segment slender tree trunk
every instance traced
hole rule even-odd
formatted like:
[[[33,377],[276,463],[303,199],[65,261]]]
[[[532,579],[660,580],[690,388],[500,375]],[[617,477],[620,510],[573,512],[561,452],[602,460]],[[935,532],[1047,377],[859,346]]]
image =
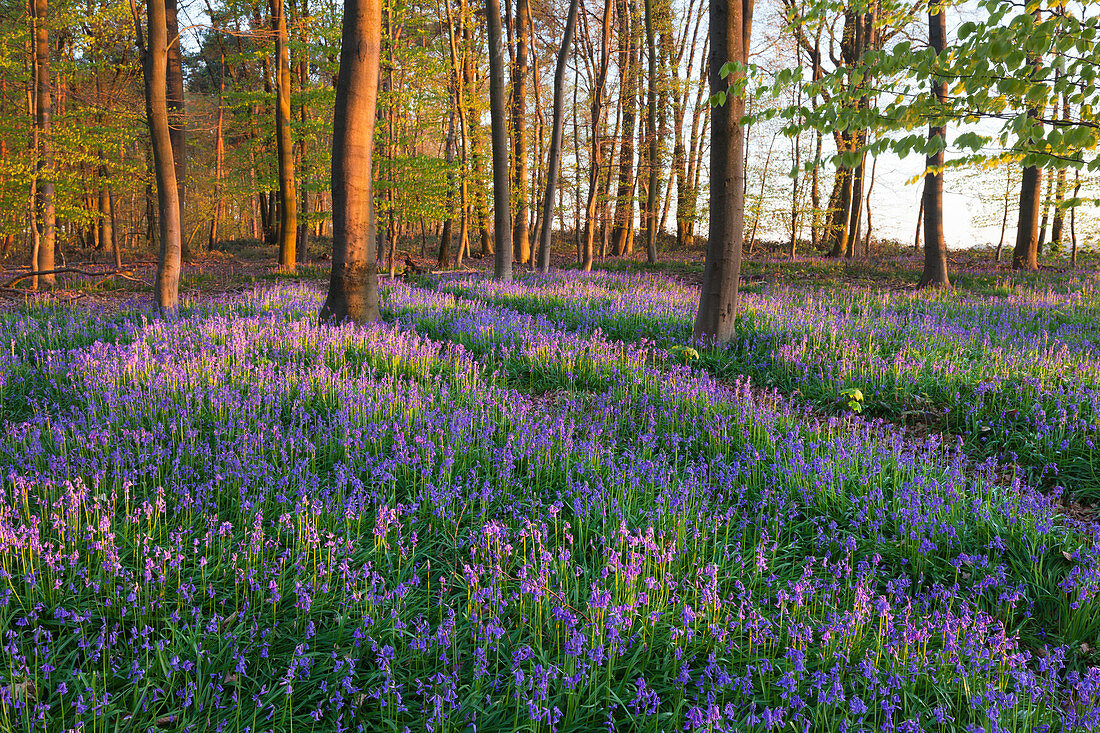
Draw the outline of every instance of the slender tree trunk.
[[[139,47],[143,60],[146,108],[156,175],[160,248],[155,287],[155,307],[161,314],[173,316],[178,312],[178,289],[180,276],[183,233],[181,222],[180,198],[177,191],[176,170],[168,112],[167,81],[170,54],[166,4],[171,0],[148,0],[148,44],[146,48],[140,29],[139,15],[134,0],[131,0]]]
[[[449,249],[452,236],[452,224],[454,207],[455,179],[453,168],[455,160],[454,150],[455,144],[455,132],[454,127],[455,114],[453,110],[448,120],[448,129],[445,146],[445,158],[447,166],[447,213],[443,225],[438,248],[437,264],[442,267],[446,265],[449,260]]]
[[[820,195],[820,173],[822,158],[823,134],[819,129],[815,135],[815,154],[813,167],[811,175],[811,200],[812,214],[811,237],[811,247],[813,252],[818,252],[821,242],[820,229],[821,231],[822,217]]]
[[[915,232],[914,243],[914,250],[919,250],[920,248],[922,226],[923,226],[924,209],[925,205],[923,191],[919,203],[918,215]]]
[[[925,240],[925,258],[924,267],[918,287],[949,287],[943,216],[943,169],[947,142],[946,129],[943,125],[932,124],[929,128],[929,142],[938,141],[927,158],[924,185]],[[942,56],[946,47],[946,14],[943,5],[937,0],[930,0],[928,17],[930,47]],[[947,104],[947,81],[941,77],[933,83],[933,90],[942,109]]]
[[[47,0],[30,0],[34,27],[35,105],[35,137],[37,145],[35,187],[35,219],[38,248],[34,264],[38,271],[49,271],[55,269],[56,218],[54,197],[55,189],[53,178],[54,168],[51,125],[52,121],[51,77],[50,72],[50,47],[47,23]],[[38,287],[50,290],[56,283],[56,274],[37,275]]]
[[[295,245],[298,263],[308,262],[308,249],[310,229],[309,224],[309,190],[307,185],[311,169],[307,156],[308,149],[309,111],[307,92],[309,85],[310,59],[308,52],[303,51],[298,62],[298,83],[301,100],[299,107],[299,120],[301,127],[301,134],[297,146],[298,152],[299,196],[298,228]],[[308,0],[301,0],[300,18],[308,29],[309,14]],[[308,34],[303,29],[301,38],[305,43],[309,42]]]
[[[118,232],[117,219],[117,211],[112,189],[108,186],[108,197],[111,215],[112,227],[112,246],[114,263],[115,269],[120,269],[122,266],[120,243],[120,237]]]
[[[995,254],[995,261],[1000,262],[1009,217],[1012,185],[1012,177],[1010,172],[1006,168],[1006,186],[1004,198],[1004,210],[1000,235]]]
[[[591,113],[590,168],[588,196],[585,214],[585,236],[582,261],[582,266],[585,271],[591,271],[595,250],[595,239],[599,183],[603,160],[602,142],[600,132],[604,109],[603,99],[610,59],[611,15],[613,4],[606,1],[601,29],[601,55],[592,93]]]
[[[693,331],[695,339],[712,339],[720,343],[731,341],[735,334],[744,224],[744,155],[742,118],[744,111],[744,98],[728,88],[743,78],[751,35],[753,0],[711,0],[709,9],[711,54],[709,79],[711,95],[728,94],[725,104],[711,110],[710,189],[710,222],[706,261],[700,299]],[[742,65],[725,79],[721,72],[727,61]]]
[[[491,137],[493,160],[494,218],[494,235],[496,251],[494,271],[494,278],[509,281],[512,274],[510,184],[508,157],[505,86],[501,20],[499,0],[486,0],[486,11],[489,48]]]
[[[1039,238],[1037,246],[1037,254],[1042,255],[1043,250],[1046,240],[1053,190],[1055,184],[1053,168],[1047,170],[1045,193],[1042,198],[1041,208],[1042,214],[1039,230]]]
[[[297,190],[294,165],[294,147],[290,128],[291,106],[291,79],[288,35],[284,0],[271,0],[271,11],[276,34],[276,79],[275,130],[279,183],[279,266],[282,271],[293,273],[296,267],[297,205]]]
[[[168,57],[166,76],[168,112],[178,194],[180,215],[182,261],[191,261],[192,255],[186,231],[186,184],[187,176],[185,94],[183,82],[181,41],[178,25],[178,13],[177,0],[164,0],[166,18]]]
[[[1077,254],[1078,248],[1075,222],[1076,204],[1070,208],[1070,224],[1071,248],[1071,266],[1076,268],[1077,262]],[[1075,184],[1073,192],[1073,198],[1076,199],[1080,192],[1081,185],[1080,170],[1076,168],[1075,173]]]
[[[637,93],[640,70],[638,66],[638,27],[634,17],[633,0],[619,0],[619,65],[622,118],[621,140],[619,156],[619,171],[615,211],[615,227],[612,234],[612,251],[614,255],[621,256],[631,251],[631,242],[635,221],[634,141],[636,118]]]
[[[224,49],[220,49],[220,63],[218,109],[215,136],[215,205],[212,217],[208,242],[208,249],[212,249],[219,243],[219,225],[222,217],[224,205],[223,192],[224,158],[225,154],[224,139],[224,99],[226,67]]]
[[[872,233],[872,211],[871,207],[872,193],[876,179],[877,161],[877,155],[873,159],[869,183],[865,197],[866,222],[867,226],[863,239],[863,256],[870,259],[870,244]]]
[[[1065,215],[1065,209],[1062,204],[1065,200],[1067,185],[1066,168],[1058,168],[1055,188],[1054,201],[1055,206],[1051,231],[1051,243],[1058,249],[1062,246]],[[1062,103],[1062,122],[1068,122],[1070,118],[1070,104],[1067,96],[1063,94]]]
[[[320,313],[321,323],[350,321],[360,323],[378,320],[379,316],[372,188],[372,153],[381,48],[381,0],[345,0],[342,26],[340,60],[333,120],[332,183],[333,245],[332,269],[327,297]]]
[[[659,139],[657,133],[657,62],[654,20],[654,0],[645,0],[645,28],[647,44],[649,77],[648,81],[647,102],[648,108],[646,124],[646,130],[648,141],[648,150],[647,161],[649,168],[649,179],[647,191],[646,216],[647,261],[652,264],[657,263],[657,251],[656,247],[658,222],[656,209],[659,179]],[[752,2],[752,0],[729,0],[733,2]]]
[[[560,50],[558,55],[554,79],[553,116],[551,136],[546,173],[547,182],[543,203],[542,224],[540,228],[539,269],[544,274],[548,272],[550,260],[551,240],[554,218],[554,200],[560,167],[564,119],[564,79],[580,0],[571,0]]]
[[[514,163],[512,174],[512,185],[514,194],[517,198],[513,223],[513,249],[516,262],[523,264],[530,263],[531,256],[528,225],[529,210],[528,193],[526,104],[528,63],[527,53],[529,29],[529,15],[528,0],[517,0],[515,23],[515,55],[512,66],[512,123],[513,141],[512,156]]]

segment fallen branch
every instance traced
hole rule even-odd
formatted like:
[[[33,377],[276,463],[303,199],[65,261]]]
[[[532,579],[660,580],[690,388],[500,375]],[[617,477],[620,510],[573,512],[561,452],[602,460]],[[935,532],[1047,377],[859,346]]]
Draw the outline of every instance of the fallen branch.
[[[130,268],[101,271],[86,270],[74,267],[63,267],[55,269],[40,271],[35,271],[24,273],[4,285],[7,288],[12,288],[18,283],[31,277],[55,274],[69,273],[82,275],[92,277],[105,277],[120,276],[132,279],[132,269]]]

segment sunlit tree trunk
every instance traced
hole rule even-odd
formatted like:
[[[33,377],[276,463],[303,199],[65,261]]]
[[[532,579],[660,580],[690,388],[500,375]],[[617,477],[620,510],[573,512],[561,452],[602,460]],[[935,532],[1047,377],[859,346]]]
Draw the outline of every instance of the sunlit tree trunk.
[[[512,173],[512,183],[513,193],[517,198],[513,223],[513,249],[516,262],[527,264],[531,257],[528,227],[529,208],[527,190],[527,144],[526,103],[528,68],[527,49],[529,30],[529,19],[528,0],[517,0],[515,23],[515,55],[512,66],[512,113],[513,139],[512,158],[514,162]]]
[[[729,86],[743,79],[750,41],[754,0],[711,0],[709,13],[710,25],[710,50],[709,80],[711,96],[727,94],[725,104],[711,110],[710,191],[710,215],[709,238],[701,294],[693,331],[696,339],[712,339],[720,343],[730,341],[735,334],[744,223],[744,155],[742,119],[744,115],[744,98]],[[741,65],[729,78],[723,78],[721,71],[726,62],[735,62]]]
[[[611,251],[616,257],[627,253],[630,238],[634,225],[635,212],[634,197],[634,143],[636,112],[638,71],[637,66],[637,48],[632,9],[633,0],[619,0],[618,13],[619,68],[622,121],[617,190],[615,209],[615,226],[612,233]]]
[[[53,178],[53,154],[51,138],[52,109],[50,66],[50,47],[47,23],[47,0],[31,0],[31,8],[34,27],[35,114],[36,162],[35,191],[35,219],[37,239],[37,256],[33,264],[39,272],[47,273],[55,269],[56,218],[54,197],[55,189]],[[49,273],[38,277],[38,285],[46,290],[56,285],[56,275]]]
[[[297,193],[294,164],[294,148],[290,128],[291,106],[291,79],[288,36],[284,0],[271,0],[271,8],[276,34],[276,88],[275,123],[279,184],[279,268],[287,272],[294,272],[296,263],[297,211]]]
[[[486,0],[486,9],[489,51],[491,139],[493,164],[494,218],[495,260],[494,277],[503,280],[511,280],[513,255],[512,251],[509,162],[507,135],[503,50],[500,8],[499,0]]]
[[[322,322],[367,322],[379,319],[378,294],[372,196],[372,155],[381,43],[381,0],[345,0],[342,24],[339,74],[337,78],[333,125],[332,174],[333,254],[329,289],[319,317]]]
[[[190,243],[186,233],[186,189],[187,171],[185,97],[183,79],[181,41],[178,23],[178,13],[177,0],[165,0],[168,55],[166,75],[168,112],[180,214],[182,260],[191,261]]]
[[[166,0],[149,0],[147,14],[148,46],[146,47],[140,31],[140,23],[137,8],[130,0],[138,33],[138,42],[143,58],[146,110],[150,134],[157,190],[159,233],[160,244],[155,289],[155,305],[160,314],[175,315],[178,310],[178,290],[181,268],[182,233],[180,203],[177,190],[176,169],[169,123],[167,93],[167,74],[169,59]]]

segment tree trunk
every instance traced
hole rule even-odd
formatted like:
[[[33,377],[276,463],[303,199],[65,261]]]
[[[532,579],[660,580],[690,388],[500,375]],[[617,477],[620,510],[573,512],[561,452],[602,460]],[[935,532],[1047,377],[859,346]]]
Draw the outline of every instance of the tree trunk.
[[[744,98],[730,89],[731,84],[744,78],[751,35],[753,0],[711,0],[709,12],[711,48],[709,80],[711,95],[726,94],[725,104],[712,108],[710,164],[711,175],[709,236],[703,282],[693,332],[695,339],[711,339],[721,343],[731,341],[735,334],[744,223],[744,155],[742,118],[744,111]],[[728,79],[722,77],[722,67],[728,62],[735,62],[741,65]]]
[[[489,50],[491,135],[493,166],[495,264],[494,277],[501,280],[510,280],[512,273],[510,185],[506,118],[507,114],[506,106],[500,6],[499,0],[486,0],[486,10]]]
[[[342,24],[340,61],[333,120],[332,177],[333,251],[329,289],[319,317],[322,323],[350,321],[360,323],[378,320],[379,315],[372,193],[372,154],[381,46],[381,0],[345,0]]]
[[[1037,254],[1042,255],[1043,249],[1046,242],[1047,230],[1050,212],[1051,202],[1054,183],[1054,170],[1052,168],[1047,170],[1045,193],[1042,198],[1041,208],[1042,212],[1041,220],[1039,228],[1039,237],[1037,245]]]
[[[646,218],[647,261],[652,264],[657,262],[656,240],[657,236],[657,198],[659,178],[659,139],[657,133],[657,62],[654,17],[654,0],[645,0],[645,27],[648,57],[648,78],[646,132],[648,140],[647,162],[649,167],[649,180],[647,190]],[[731,0],[735,2],[752,2],[752,0]]]
[[[284,0],[271,0],[271,11],[276,33],[276,81],[275,130],[279,183],[279,267],[283,272],[295,273],[296,263],[297,209],[297,193],[294,164],[294,147],[290,128],[291,106],[291,80],[288,36]]]
[[[308,261],[308,249],[310,228],[308,223],[309,205],[309,191],[307,185],[310,169],[307,158],[309,114],[308,97],[306,93],[309,83],[310,62],[308,52],[303,51],[298,62],[298,83],[301,100],[299,108],[299,119],[301,127],[301,135],[297,144],[298,154],[298,165],[299,205],[298,228],[295,245],[297,261],[302,264]],[[300,18],[308,29],[309,16],[308,0],[301,0]],[[308,44],[309,38],[305,31],[302,31],[302,41]]]
[[[222,216],[224,204],[223,195],[223,172],[225,152],[224,141],[224,99],[226,67],[224,49],[220,49],[219,86],[218,109],[215,136],[215,184],[214,188],[215,204],[211,222],[208,244],[208,249],[212,250],[219,243],[219,224]]]
[[[1077,262],[1077,239],[1075,222],[1076,218],[1075,213],[1077,208],[1075,203],[1070,209],[1070,224],[1071,248],[1071,266],[1076,268]],[[1076,199],[1079,195],[1081,186],[1080,169],[1075,169],[1075,184],[1073,192],[1073,198]]]
[[[615,224],[612,234],[612,254],[619,256],[627,253],[630,234],[633,229],[635,216],[633,171],[638,72],[637,65],[637,50],[631,8],[632,0],[619,0],[618,13],[620,100],[622,120],[619,166],[615,212]]]
[[[515,261],[522,264],[529,264],[531,257],[528,226],[529,211],[528,194],[526,104],[528,65],[527,53],[529,29],[528,23],[529,17],[528,0],[517,0],[515,23],[515,55],[512,66],[512,117],[513,139],[512,156],[514,163],[512,174],[512,189],[517,198],[513,223],[513,248]]]
[[[155,286],[155,307],[161,314],[173,316],[178,312],[178,289],[181,269],[182,232],[180,198],[177,190],[176,167],[168,115],[167,80],[170,55],[166,5],[171,0],[148,0],[148,48],[141,37],[138,10],[130,0],[143,60],[146,107],[156,176],[160,246]]]
[[[178,24],[177,0],[165,0],[168,53],[166,76],[168,113],[176,181],[179,203],[181,235],[181,256],[183,261],[190,261],[192,256],[186,230],[185,208],[187,169],[185,101],[182,68],[181,42]]]
[[[447,166],[447,213],[443,225],[438,248],[437,264],[442,267],[448,263],[450,242],[452,237],[452,225],[454,206],[454,198],[455,178],[453,170],[455,159],[454,151],[455,141],[454,121],[455,117],[453,109],[448,121],[448,130],[445,145],[445,158]]]
[[[939,142],[927,158],[924,185],[925,261],[918,287],[949,287],[943,217],[943,169],[947,142],[946,129],[943,125],[932,124],[929,128],[929,138],[930,144],[938,138]],[[935,0],[930,0],[928,17],[930,46],[938,54],[942,55],[946,47],[946,15],[943,5]],[[933,84],[933,91],[941,108],[947,105],[947,81],[940,76]]]
[[[1060,249],[1063,239],[1065,209],[1062,205],[1065,200],[1067,185],[1066,168],[1058,168],[1054,197],[1054,210],[1051,231],[1051,243],[1056,249]],[[1070,118],[1070,107],[1068,96],[1063,94],[1062,105],[1062,120],[1068,122]]]
[[[50,48],[47,24],[47,0],[31,0],[34,26],[35,121],[36,157],[35,196],[37,251],[34,266],[39,271],[55,270],[55,253],[56,219],[54,195],[53,169],[54,165],[51,138],[51,107]],[[50,290],[56,283],[56,274],[43,274],[37,278],[39,287]]]
[[[1039,211],[1041,204],[1041,187],[1042,177],[1041,170],[1035,166],[1029,166],[1023,169],[1020,191],[1017,236],[1013,254],[1013,269],[1037,270]]]
[[[540,229],[539,270],[544,274],[549,271],[551,240],[554,217],[554,200],[560,166],[564,120],[564,79],[580,0],[571,0],[563,38],[557,60],[554,81],[553,116],[551,136],[546,173],[546,187],[543,203],[542,223]]]
[[[600,130],[604,109],[603,100],[610,60],[611,13],[613,5],[610,1],[604,5],[604,12],[601,28],[601,54],[598,69],[593,80],[592,99],[590,110],[590,123],[591,129],[588,196],[585,211],[585,236],[582,254],[582,266],[585,271],[591,271],[595,250],[596,215],[598,200],[598,193],[603,154]]]

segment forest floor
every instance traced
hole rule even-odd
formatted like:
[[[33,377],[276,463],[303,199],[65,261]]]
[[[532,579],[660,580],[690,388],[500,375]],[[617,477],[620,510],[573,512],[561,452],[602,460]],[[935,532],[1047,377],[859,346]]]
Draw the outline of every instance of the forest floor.
[[[512,730],[1077,730],[1100,723],[1100,536],[1091,507],[1100,502],[1100,286],[1094,269],[1057,267],[1020,275],[979,252],[952,253],[955,291],[917,292],[920,258],[898,248],[856,261],[754,255],[746,263],[742,313],[734,343],[718,348],[689,341],[702,267],[699,255],[664,253],[662,265],[606,260],[582,274],[563,258],[547,277],[518,270],[511,284],[487,278],[488,258],[459,271],[381,279],[382,323],[326,329],[315,325],[329,263],[317,260],[293,275],[277,272],[257,247],[201,255],[185,268],[179,319],[149,318],[150,264],[107,279],[104,266],[86,262],[50,296],[8,295],[0,313],[0,578],[0,728],[7,730],[330,730],[353,729]],[[21,271],[0,272],[5,289]]]

